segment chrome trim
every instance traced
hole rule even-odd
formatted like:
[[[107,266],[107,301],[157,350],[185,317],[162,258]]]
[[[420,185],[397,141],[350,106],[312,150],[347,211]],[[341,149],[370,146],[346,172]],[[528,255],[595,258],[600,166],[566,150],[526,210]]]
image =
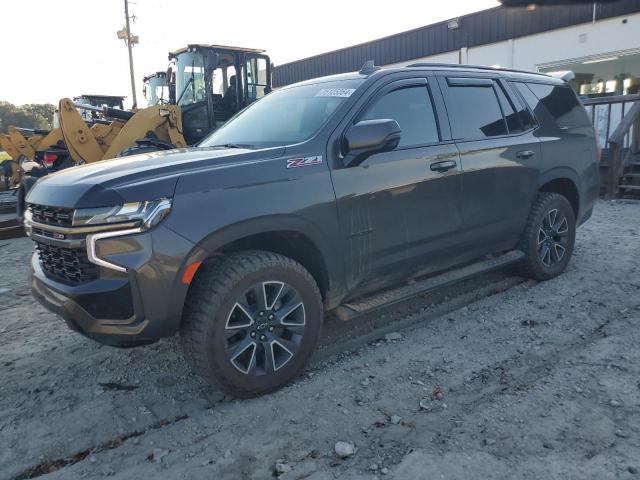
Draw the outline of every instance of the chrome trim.
[[[87,254],[90,262],[100,266],[122,272],[127,272],[126,268],[112,263],[102,259],[97,256],[95,248],[97,240],[122,236],[139,233],[143,231],[141,228],[131,228],[133,229],[120,230],[91,234],[87,236],[86,241]]]
[[[138,227],[140,221],[112,224],[107,224],[85,227],[65,227],[57,226],[31,221],[24,220],[25,226],[32,228],[37,228],[42,230],[46,230],[59,233],[70,234],[87,234],[96,232],[111,231],[118,231],[124,228],[129,228]]]

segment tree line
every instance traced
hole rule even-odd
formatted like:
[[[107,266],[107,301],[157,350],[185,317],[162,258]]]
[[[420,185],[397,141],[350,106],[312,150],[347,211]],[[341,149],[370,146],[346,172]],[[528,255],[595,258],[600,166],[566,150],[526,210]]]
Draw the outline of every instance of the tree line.
[[[7,133],[10,126],[33,129],[51,129],[53,124],[53,117],[56,107],[52,104],[29,104],[18,106],[6,101],[0,101],[0,133]]]

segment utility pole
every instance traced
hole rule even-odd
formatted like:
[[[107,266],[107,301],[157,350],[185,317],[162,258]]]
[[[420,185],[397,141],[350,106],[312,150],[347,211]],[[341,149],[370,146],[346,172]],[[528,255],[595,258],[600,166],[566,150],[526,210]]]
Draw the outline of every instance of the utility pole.
[[[125,15],[126,27],[126,42],[128,50],[130,72],[130,76],[132,92],[133,108],[137,108],[137,103],[135,81],[133,61],[132,46],[132,40],[130,28],[130,19],[128,11],[128,0],[124,0]]]

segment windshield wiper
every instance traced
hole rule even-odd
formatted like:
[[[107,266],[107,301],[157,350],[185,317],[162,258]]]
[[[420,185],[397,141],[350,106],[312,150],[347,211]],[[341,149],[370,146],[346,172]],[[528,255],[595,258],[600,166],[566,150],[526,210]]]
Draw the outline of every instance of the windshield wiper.
[[[225,148],[244,149],[254,149],[255,147],[254,145],[248,144],[232,143],[228,143],[226,144],[214,145],[209,148]]]

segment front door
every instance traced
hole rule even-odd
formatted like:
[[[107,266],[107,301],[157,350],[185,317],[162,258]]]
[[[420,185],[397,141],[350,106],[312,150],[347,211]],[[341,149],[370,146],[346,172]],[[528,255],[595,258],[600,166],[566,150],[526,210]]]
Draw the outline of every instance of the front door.
[[[431,89],[425,77],[392,82],[379,89],[358,113],[354,115],[351,124],[364,120],[381,119],[395,119],[402,129],[400,144],[392,151],[373,154],[356,167],[341,167],[339,159],[334,158],[332,175],[344,243],[348,288],[358,293],[384,287],[407,277],[429,263],[446,257],[446,252],[455,247],[456,239],[451,236],[460,228],[460,165],[457,149],[451,141],[443,141],[443,128],[449,136],[448,127],[439,123],[434,104],[434,94],[439,95],[437,87]],[[436,100],[442,104],[441,96]]]

